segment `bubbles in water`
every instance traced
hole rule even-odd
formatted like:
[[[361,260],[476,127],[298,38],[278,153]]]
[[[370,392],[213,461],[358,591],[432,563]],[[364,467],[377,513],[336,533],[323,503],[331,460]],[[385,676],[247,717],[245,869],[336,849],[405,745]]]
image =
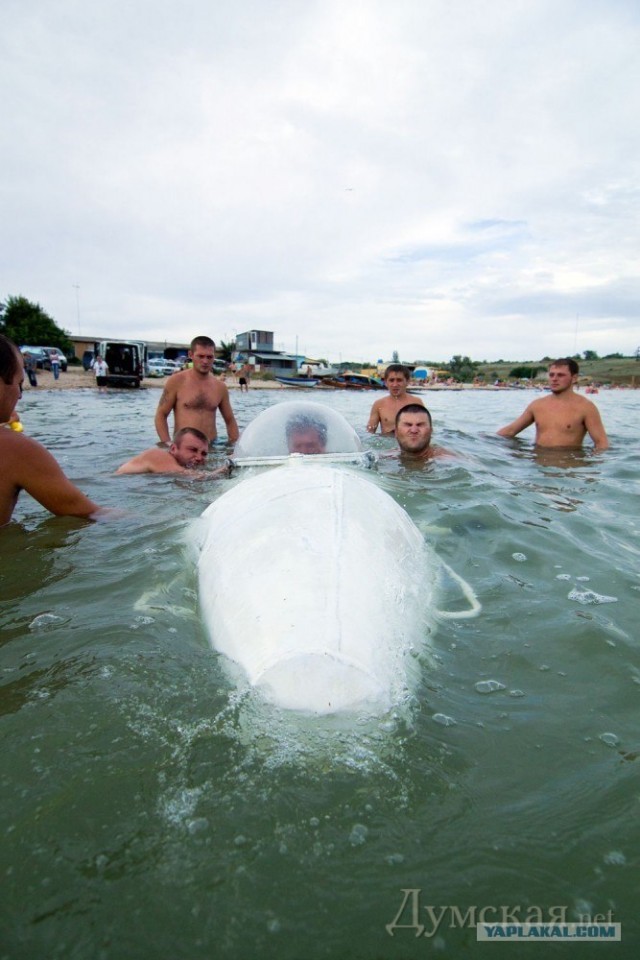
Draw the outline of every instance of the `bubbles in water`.
[[[451,726],[456,724],[456,721],[452,718],[442,713],[437,713],[432,716],[433,720],[437,723],[444,726]]]
[[[525,692],[523,690],[519,689],[514,689],[510,691],[509,692],[509,696],[513,698],[521,698],[525,696]]]
[[[617,746],[620,742],[618,736],[610,732],[606,732],[600,735],[600,740],[607,745],[613,747]]]
[[[495,680],[491,679],[489,680],[480,681],[475,684],[475,690],[481,694],[488,694],[505,689],[505,685]]]
[[[606,854],[603,859],[606,864],[611,865],[621,866],[626,864],[626,857],[621,851],[613,850]]]
[[[36,630],[57,624],[65,623],[65,618],[64,618],[52,613],[43,613],[35,618],[29,625],[29,630]]]
[[[577,578],[576,576],[576,581],[584,582],[588,582],[591,578],[587,576],[578,576]]]
[[[516,552],[512,554],[512,558],[518,562],[526,562],[527,558],[525,554]]]
[[[349,836],[349,843],[353,846],[358,846],[364,844],[368,835],[368,828],[364,825],[359,823],[354,825]]]
[[[400,853],[394,853],[385,857],[385,862],[390,865],[395,865],[404,863],[404,855]]]
[[[204,832],[208,829],[209,823],[208,819],[204,817],[198,817],[188,822],[187,827],[189,833],[193,835]]]
[[[591,590],[581,590],[576,588],[568,593],[568,598],[582,604],[597,604],[618,602],[618,598],[612,596],[600,595]]]
[[[131,629],[136,629],[140,626],[148,625],[156,622],[154,617],[140,615],[140,616],[135,617],[134,624],[131,625]]]
[[[572,577],[568,574],[558,574],[555,579],[562,581],[569,581]]]

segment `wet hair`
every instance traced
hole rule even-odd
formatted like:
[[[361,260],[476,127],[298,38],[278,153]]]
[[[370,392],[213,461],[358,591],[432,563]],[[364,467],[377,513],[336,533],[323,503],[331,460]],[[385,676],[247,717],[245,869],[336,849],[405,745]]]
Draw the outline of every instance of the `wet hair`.
[[[215,342],[209,337],[204,335],[195,337],[191,342],[190,347],[191,351],[195,350],[197,346],[209,347],[213,347],[215,352]]]
[[[8,385],[12,383],[17,371],[20,369],[20,355],[17,346],[8,338],[0,333],[0,378],[4,383]]]
[[[579,375],[579,365],[574,358],[565,357],[552,361],[549,365],[549,369],[552,367],[567,367],[572,375]]]
[[[426,413],[429,421],[429,424],[432,425],[432,418],[429,410],[423,405],[415,403],[411,403],[402,407],[398,412],[395,419],[395,424],[397,425],[402,414],[406,413],[413,414],[422,412]]]
[[[411,378],[411,374],[409,368],[399,363],[392,363],[387,367],[383,376],[383,380],[386,380],[388,375],[392,373],[399,373],[403,375],[408,382]]]
[[[288,420],[285,430],[287,441],[289,442],[293,436],[306,430],[313,429],[317,433],[322,445],[326,445],[327,435],[327,426],[325,422],[307,414],[301,413],[293,416]]]
[[[194,436],[199,440],[209,446],[209,441],[205,434],[201,431],[199,429],[187,426],[180,429],[174,434],[173,441],[174,444],[179,445],[180,441],[185,435],[190,434]]]

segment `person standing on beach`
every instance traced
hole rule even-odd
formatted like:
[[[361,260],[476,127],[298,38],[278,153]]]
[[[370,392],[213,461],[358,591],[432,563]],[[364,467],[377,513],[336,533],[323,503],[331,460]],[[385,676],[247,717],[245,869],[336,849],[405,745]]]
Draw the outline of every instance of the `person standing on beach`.
[[[108,366],[98,353],[93,363],[93,369],[99,392],[105,392],[106,388],[106,379],[108,375]]]
[[[0,474],[0,526],[6,525],[10,520],[20,492],[24,490],[54,515],[90,518],[108,511],[88,499],[66,476],[53,456],[38,442],[13,429],[0,429],[0,460],[2,467]],[[21,395],[24,376],[23,360],[16,346],[4,335],[0,334],[0,424],[9,425],[17,402]]]
[[[249,363],[244,363],[241,368],[239,372],[239,381],[240,391],[248,392],[251,374],[251,367]]]
[[[37,360],[28,350],[24,355],[24,369],[26,370],[30,386],[33,387],[38,387],[37,376]]]
[[[572,358],[560,358],[549,365],[549,383],[551,395],[533,401],[516,420],[497,431],[500,436],[512,438],[534,423],[536,430],[536,447],[580,449],[587,432],[593,442],[596,453],[609,449],[609,441],[597,407],[590,401],[574,393],[574,386],[578,380],[579,364]]]
[[[51,368],[54,378],[56,381],[59,379],[60,367],[60,359],[58,353],[52,353],[51,356]]]
[[[439,457],[456,456],[451,451],[431,444],[433,428],[431,415],[427,408],[419,403],[410,403],[398,412],[395,423],[395,435],[402,455],[417,460],[424,460]]]
[[[380,424],[382,435],[394,436],[396,417],[401,409],[409,404],[423,405],[421,399],[410,396],[407,392],[410,376],[410,370],[402,364],[392,364],[387,367],[383,379],[390,395],[373,402],[366,430],[371,433],[375,433]]]
[[[217,439],[216,414],[218,408],[226,424],[228,440],[232,444],[238,440],[239,430],[230,404],[228,387],[212,373],[215,356],[215,344],[208,336],[198,336],[190,344],[189,357],[193,363],[192,368],[175,373],[168,380],[163,390],[155,416],[155,425],[160,441],[169,447],[171,440],[168,424],[169,415],[173,412],[175,432],[185,427],[194,427],[202,432],[210,444]]]

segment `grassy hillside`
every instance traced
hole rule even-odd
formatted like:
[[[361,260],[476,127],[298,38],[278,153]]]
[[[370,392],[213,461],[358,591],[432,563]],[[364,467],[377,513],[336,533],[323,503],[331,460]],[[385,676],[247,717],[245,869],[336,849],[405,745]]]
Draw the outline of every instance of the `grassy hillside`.
[[[600,383],[625,384],[640,387],[640,362],[634,358],[602,359],[586,361],[579,361],[581,379],[588,378]],[[478,372],[484,374],[488,381],[492,381],[498,378],[504,380],[508,379],[509,373],[513,368],[522,366],[547,368],[548,364],[542,361],[506,361],[479,365]]]

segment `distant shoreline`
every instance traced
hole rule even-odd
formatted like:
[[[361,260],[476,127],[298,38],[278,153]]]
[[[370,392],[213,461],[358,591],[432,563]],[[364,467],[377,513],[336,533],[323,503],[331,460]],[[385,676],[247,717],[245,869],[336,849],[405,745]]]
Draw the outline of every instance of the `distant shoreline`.
[[[61,372],[57,382],[51,371],[37,370],[38,388],[31,387],[25,377],[24,392],[36,390],[43,391],[77,389],[97,389],[93,372],[71,367],[66,373]],[[510,391],[520,389],[531,389],[507,385],[506,386],[462,384],[451,385],[437,384],[423,387],[411,385],[409,389],[410,394],[416,394],[446,391],[474,390],[479,391]],[[274,380],[264,380],[256,378],[249,382],[250,390],[287,390],[306,396],[313,395],[316,391],[325,392],[321,387],[303,389],[284,385]],[[145,378],[140,389],[162,389],[168,378]],[[611,389],[639,389],[638,385],[621,383],[599,388],[607,391]],[[239,390],[239,383],[228,376],[223,380],[230,391]],[[578,386],[583,390],[589,384],[583,383]],[[544,385],[540,384],[538,389],[544,389]],[[111,388],[118,391],[122,388]]]

